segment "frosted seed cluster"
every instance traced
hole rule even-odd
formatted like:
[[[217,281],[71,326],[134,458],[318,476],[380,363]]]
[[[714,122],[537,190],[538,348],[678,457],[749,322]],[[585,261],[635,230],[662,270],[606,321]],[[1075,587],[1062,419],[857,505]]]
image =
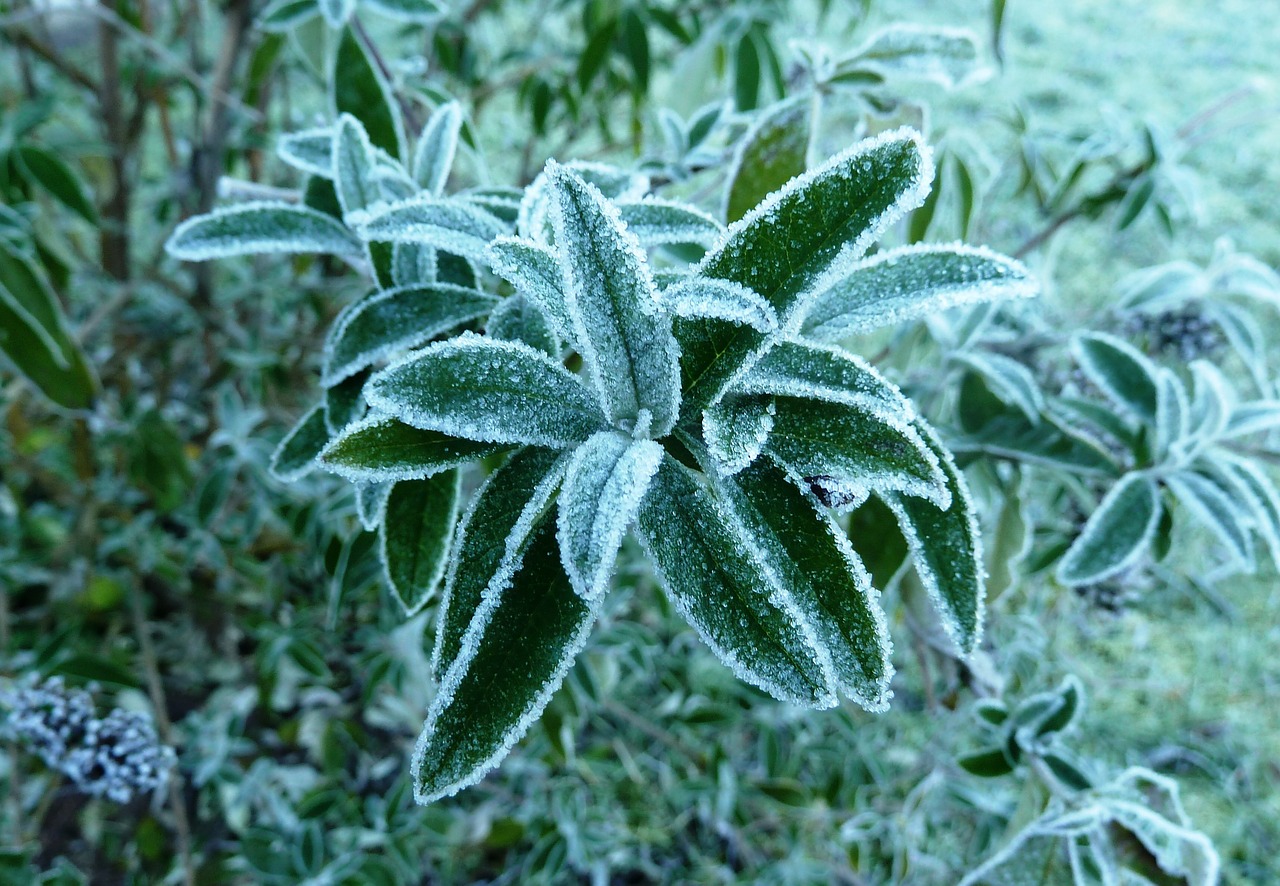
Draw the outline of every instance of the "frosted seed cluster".
[[[96,718],[92,696],[86,691],[66,688],[59,677],[25,687],[0,690],[0,704],[9,709],[1,730],[7,737],[21,742],[51,768],[65,775],[82,793],[124,804],[138,796],[163,788],[176,763],[176,751],[158,741],[150,716],[117,708],[102,718]]]

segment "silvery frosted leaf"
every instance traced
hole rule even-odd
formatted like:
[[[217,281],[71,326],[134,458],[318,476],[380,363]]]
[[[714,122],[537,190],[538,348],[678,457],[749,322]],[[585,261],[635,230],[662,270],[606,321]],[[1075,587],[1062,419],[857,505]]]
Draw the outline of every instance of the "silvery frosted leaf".
[[[378,202],[381,195],[372,178],[373,168],[373,148],[363,127],[355,118],[348,114],[342,114],[337,121],[332,148],[332,168],[334,172],[335,188],[345,218],[350,219],[352,215]]]
[[[278,157],[290,165],[309,174],[328,179],[333,178],[333,167],[332,162],[334,135],[332,127],[319,127],[281,135],[277,142],[276,152]]]
[[[460,194],[459,197],[494,216],[513,229],[517,221],[523,193],[523,189],[499,187],[472,188]]]
[[[650,182],[647,176],[606,164],[594,163],[587,161],[569,161],[562,165],[572,170],[585,181],[595,186],[605,198],[619,202],[638,201],[649,192]],[[525,189],[517,219],[517,231],[520,236],[542,245],[550,245],[554,236],[549,214],[552,201],[549,188],[549,177],[545,168]]]
[[[393,201],[400,201],[414,197],[419,193],[419,189],[398,164],[393,165],[380,163],[375,165],[370,175],[370,179],[374,191],[382,200]]]
[[[390,482],[355,483],[357,516],[362,528],[367,532],[375,531],[381,523],[387,500],[394,484]]]
[[[553,357],[559,356],[561,349],[560,342],[546,318],[545,314],[521,295],[517,294],[502,300],[490,313],[486,327],[486,335],[496,339],[522,342]]]
[[[573,446],[607,425],[595,396],[580,379],[544,353],[521,343],[499,341],[467,333],[453,339],[436,343],[374,375],[365,391],[371,405],[412,425],[475,441],[535,445],[561,448]]]
[[[572,322],[565,300],[565,285],[563,271],[553,252],[531,241],[510,237],[500,237],[488,246],[487,257],[495,273],[512,284],[516,292],[541,310],[560,339],[572,343]]]
[[[1004,355],[992,352],[966,351],[952,356],[955,361],[980,373],[986,379],[993,390],[1004,400],[1019,409],[1032,424],[1038,424],[1046,406],[1045,397],[1030,370],[1020,362]]]
[[[759,457],[774,426],[775,402],[771,396],[730,394],[704,411],[702,418],[703,438],[711,455],[717,472],[724,476],[730,476],[744,469]]]
[[[460,472],[456,469],[439,473],[429,478],[395,482],[385,503],[379,537],[381,558],[388,584],[407,616],[412,616],[432,600],[445,573],[461,495]]]
[[[724,227],[711,216],[688,204],[654,197],[647,197],[641,201],[618,204],[619,213],[627,228],[644,248],[678,244],[694,244],[709,248],[724,235]]]
[[[921,80],[934,82],[948,89],[955,88],[983,75],[985,71],[979,61],[978,41],[973,33],[962,29],[898,24],[889,26],[873,34],[867,43],[837,63],[836,74],[854,70],[871,70],[896,80]]]
[[[838,689],[870,711],[887,709],[892,665],[890,660],[891,646],[884,615],[868,575],[852,549],[845,533],[818,507],[818,503],[793,485],[784,472],[763,458],[721,485],[737,516],[749,530],[766,563],[789,592],[798,611],[830,657]]]
[[[594,435],[576,449],[570,461],[558,501],[557,536],[564,568],[576,592],[588,600],[602,596],[608,587],[621,543],[637,514],[644,497],[663,457],[663,447],[652,440],[634,440],[615,431],[606,431]]]
[[[458,102],[452,101],[442,105],[434,111],[428,120],[419,139],[413,165],[413,175],[418,185],[437,197],[443,193],[453,164],[462,123],[462,110]]]
[[[393,244],[391,274],[393,283],[397,286],[425,286],[435,283],[437,278],[437,251],[432,247],[417,243],[402,242]]]
[[[776,698],[809,707],[830,707],[836,703],[829,658],[820,648],[789,593],[769,570],[744,529],[697,479],[669,456],[665,456],[642,505],[636,531],[652,564],[658,580],[677,610],[691,623],[715,654],[741,679],[760,688]]]
[[[917,421],[916,427],[937,459],[945,476],[950,500],[949,506],[942,507],[923,498],[892,494],[881,496],[894,512],[913,556],[916,571],[940,616],[943,627],[962,655],[967,656],[975,650],[981,638],[986,591],[981,540],[974,505],[964,478],[951,455],[932,429],[922,421]]]
[[[1155,368],[1150,360],[1124,341],[1102,333],[1091,333],[1077,338],[1074,344],[1074,351],[1080,365],[1090,378],[1107,396],[1141,420],[1149,422],[1155,419],[1158,398]]]
[[[317,465],[316,459],[329,440],[329,435],[325,420],[323,404],[319,404],[308,411],[285,436],[273,452],[269,466],[270,474],[282,482],[293,482],[310,473]]]
[[[1175,446],[1189,433],[1190,401],[1185,387],[1177,375],[1168,369],[1160,368],[1157,374],[1157,404],[1155,422],[1155,452],[1157,460],[1167,457]]]
[[[327,336],[322,384],[328,387],[396,352],[420,345],[465,322],[484,315],[498,303],[497,298],[472,289],[440,283],[424,287],[400,287],[373,293],[339,318]]]
[[[1206,528],[1224,545],[1238,565],[1246,566],[1254,564],[1254,551],[1250,515],[1243,502],[1230,496],[1218,485],[1200,474],[1189,471],[1171,472],[1162,479],[1177,500],[1200,524]]]
[[[644,252],[622,224],[616,207],[604,199],[600,192],[565,167],[548,164],[548,179],[553,201],[551,216],[566,283],[565,301],[574,334],[573,339],[611,423],[625,427],[641,421],[646,411],[651,421],[651,436],[662,437],[673,427],[679,407],[680,386],[678,356],[669,318],[656,310],[655,291]]]
[[[1280,426],[1280,400],[1257,400],[1248,402],[1235,404],[1231,409],[1226,426],[1220,436],[1225,438],[1229,438],[1271,431]]]
[[[424,23],[436,21],[447,9],[446,4],[437,0],[361,0],[361,2],[376,10],[381,14],[390,18],[401,21]]]
[[[351,256],[361,254],[362,244],[347,228],[330,216],[307,207],[288,203],[250,202],[215,210],[206,214],[194,216],[176,227],[166,244],[166,251],[175,258],[188,261],[201,261],[241,255],[275,253],[326,253]]]
[[[329,27],[336,30],[343,27],[347,22],[355,8],[356,0],[317,0],[322,15]]]
[[[767,351],[762,358],[737,378],[730,389],[735,393],[768,394],[828,401],[856,406],[870,412],[885,412],[909,422],[915,415],[915,409],[897,387],[863,359],[838,348],[798,341],[780,341]]]
[[[943,507],[949,503],[948,479],[939,464],[938,457],[909,421],[888,411],[870,410],[860,405],[791,397],[776,397],[774,426],[764,448],[831,506],[843,509],[860,502],[868,489],[883,493],[894,491],[927,498]]]
[[[492,216],[458,199],[423,196],[392,204],[382,204],[351,219],[361,237],[367,240],[422,243],[466,258],[483,259],[488,242],[505,233],[502,224]]]
[[[947,246],[917,245],[888,250],[858,262],[841,278],[809,300],[804,309],[803,335],[819,341],[839,341],[877,328],[923,317],[960,305],[970,305],[990,301],[1034,296],[1039,288],[1023,264],[983,248],[956,244]]]
[[[390,416],[375,414],[347,428],[320,451],[317,458],[320,467],[354,482],[376,482],[420,479],[511,449],[507,444],[482,443],[451,437],[436,431],[417,429]]]
[[[353,28],[343,28],[339,34],[336,48],[333,52],[329,93],[334,114],[349,113],[362,123],[373,145],[398,160],[404,156],[403,120],[400,105],[380,67],[370,55]]]
[[[1280,495],[1273,481],[1250,459],[1226,453],[1213,460],[1223,470],[1231,475],[1246,491],[1245,500],[1251,503],[1254,516],[1254,526],[1266,543],[1275,563],[1280,569]]]
[[[442,679],[413,755],[411,773],[417,802],[428,803],[475,783],[500,761],[540,715],[582,649],[599,610],[574,592],[561,564],[550,520],[535,535],[509,585],[484,597],[463,638],[463,650]]]
[[[812,101],[809,96],[801,96],[780,102],[762,112],[738,143],[727,174],[723,205],[725,218],[732,223],[742,218],[768,195],[805,171],[810,135]]]
[[[1190,365],[1193,385],[1190,415],[1191,432],[1195,437],[1205,441],[1215,440],[1226,429],[1234,399],[1230,386],[1219,370],[1205,360],[1195,360]]]
[[[787,184],[730,227],[723,243],[704,258],[696,270],[703,275],[740,283],[764,297],[773,306],[784,329],[801,319],[792,315],[807,294],[825,289],[846,274],[851,263],[860,258],[886,227],[922,202],[934,175],[931,154],[915,132],[900,130],[863,141]],[[738,369],[755,356],[765,339],[757,331],[712,320],[677,320],[675,329],[681,344],[685,415],[693,415],[717,398]]]
[[[776,331],[778,323],[776,313],[768,302],[758,295],[740,284],[712,278],[683,275],[660,290],[657,297],[662,309],[678,317],[715,319],[749,326],[763,333]]]
[[[1148,473],[1136,471],[1125,475],[1110,489],[1061,560],[1057,569],[1057,580],[1066,586],[1081,586],[1097,583],[1122,571],[1137,561],[1150,544],[1158,525],[1162,509],[1157,485]]]
[[[364,385],[368,378],[368,371],[351,375],[324,390],[325,422],[331,435],[336,435],[349,425],[363,417],[366,411],[367,404],[363,395]]]
[[[500,592],[508,584],[538,525],[551,525],[548,516],[569,460],[553,450],[527,448],[516,451],[476,492],[458,526],[446,578],[433,653],[433,670],[442,679],[463,651],[465,633],[483,600]]]
[[[668,108],[659,108],[657,112],[657,120],[664,142],[665,154],[673,162],[677,162],[685,155],[689,147],[683,120],[675,112]]]

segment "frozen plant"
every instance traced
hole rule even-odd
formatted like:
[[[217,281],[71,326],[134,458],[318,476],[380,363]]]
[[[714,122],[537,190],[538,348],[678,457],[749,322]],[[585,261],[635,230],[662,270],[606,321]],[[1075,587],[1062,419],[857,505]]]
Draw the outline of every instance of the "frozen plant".
[[[103,718],[96,717],[92,695],[87,690],[66,688],[61,678],[56,677],[24,687],[11,687],[0,691],[0,703],[9,709],[2,730],[7,737],[20,742],[52,768],[66,776],[82,793],[124,804],[136,797],[163,788],[176,761],[174,749],[159,742],[150,716],[115,708]]]

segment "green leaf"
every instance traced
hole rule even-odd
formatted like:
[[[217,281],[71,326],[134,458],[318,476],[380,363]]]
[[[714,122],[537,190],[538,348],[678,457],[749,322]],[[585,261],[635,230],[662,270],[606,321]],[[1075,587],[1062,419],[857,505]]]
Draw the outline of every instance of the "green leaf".
[[[386,415],[376,415],[348,427],[320,450],[317,457],[319,466],[354,482],[374,482],[421,479],[510,449],[506,444],[481,443],[449,436],[436,431],[418,429]],[[311,434],[318,434],[313,411],[304,419],[308,424],[306,448],[313,446]],[[284,464],[296,463],[291,459]]]
[[[781,700],[812,707],[829,707],[836,703],[828,659],[806,634],[801,615],[787,590],[771,581],[740,526],[718,505],[709,491],[680,464],[666,455],[642,505],[636,529],[660,583],[675,607],[696,629],[711,649],[738,677]]]
[[[453,469],[424,479],[395,482],[387,499],[380,531],[381,557],[389,587],[407,616],[413,616],[431,601],[444,575],[461,495],[459,470]]]
[[[207,214],[195,216],[177,226],[166,244],[166,251],[175,258],[187,261],[201,261],[241,255],[277,253],[325,253],[352,256],[362,253],[362,244],[346,227],[329,215],[301,205],[265,202],[250,202],[216,210]]]
[[[277,479],[283,482],[293,482],[307,475],[317,466],[316,460],[330,439],[326,425],[323,404],[318,404],[307,412],[285,436],[274,451],[269,464],[269,471]]]
[[[873,35],[866,44],[839,62],[836,67],[837,73],[855,69],[869,69],[896,80],[920,80],[934,82],[947,89],[956,88],[980,73],[977,39],[967,30],[900,24],[886,27]]]
[[[1253,507],[1256,528],[1266,542],[1276,565],[1280,569],[1280,493],[1273,482],[1256,463],[1249,459],[1231,454],[1226,454],[1219,459],[1219,463],[1243,486]]]
[[[775,407],[772,396],[728,394],[716,404],[704,411],[702,423],[703,437],[718,473],[722,476],[730,476],[745,468],[759,457],[773,428]]]
[[[439,283],[429,286],[400,287],[374,292],[343,314],[331,328],[326,340],[324,368],[320,384],[329,387],[395,352],[418,346],[470,320],[483,316],[499,302],[497,298],[468,288]]]
[[[1079,791],[1086,791],[1093,787],[1092,781],[1083,773],[1079,767],[1060,752],[1048,751],[1041,755],[1041,758],[1054,777],[1072,790]]]
[[[777,331],[778,319],[772,306],[756,293],[738,284],[727,281],[695,276],[681,279],[667,286],[658,293],[658,300],[663,310],[681,318],[698,318],[722,320],[729,323],[746,325],[763,333]]]
[[[352,30],[347,28],[342,31],[335,54],[330,93],[334,103],[335,116],[344,113],[350,114],[362,123],[373,145],[385,151],[394,158],[403,159],[403,124],[399,106],[390,87],[369,57]]]
[[[973,775],[984,778],[999,777],[1010,773],[1014,770],[1014,766],[1002,748],[993,748],[986,750],[966,755],[958,758],[956,762],[963,769]]]
[[[605,431],[593,436],[577,449],[569,463],[559,501],[557,532],[564,567],[577,593],[589,601],[602,596],[607,589],[621,543],[637,514],[644,497],[663,457],[663,447],[651,440],[633,440],[617,432]]]
[[[335,30],[344,27],[354,11],[356,6],[356,0],[318,0],[320,11],[329,27]]]
[[[574,337],[573,323],[566,303],[564,274],[559,262],[551,251],[529,240],[502,236],[490,244],[487,250],[487,257],[495,273],[512,284],[518,294],[537,307],[544,315],[561,341],[572,341]]]
[[[914,408],[898,389],[865,360],[838,348],[795,341],[782,341],[775,345],[735,382],[731,390],[735,393],[767,394],[812,399],[855,406],[869,412],[884,412],[908,422],[915,416]]]
[[[1136,561],[1153,538],[1158,524],[1161,510],[1158,486],[1146,472],[1137,471],[1126,474],[1110,489],[1061,560],[1057,570],[1058,581],[1067,586],[1079,586],[1093,584],[1119,573]]]
[[[368,370],[349,376],[324,391],[325,416],[326,426],[332,435],[335,435],[365,415],[367,404],[364,397],[364,388],[369,376]]]
[[[861,142],[783,187],[730,227],[723,244],[705,257],[696,270],[703,275],[740,283],[772,303],[784,329],[806,294],[823,290],[848,273],[848,265],[860,257],[887,226],[921,202],[933,176],[931,155],[914,132],[900,130]],[[734,374],[761,346],[765,338],[756,331],[714,320],[677,320],[675,326],[682,350],[681,363],[685,393],[682,418],[691,418],[716,399]]]
[[[724,227],[709,215],[688,204],[654,197],[647,197],[639,202],[619,203],[617,207],[621,218],[629,232],[634,235],[642,247],[647,248],[667,245],[694,244],[705,248],[714,245],[724,234]]]
[[[461,107],[458,102],[452,101],[438,107],[428,120],[419,139],[413,165],[413,175],[418,184],[435,196],[443,194],[454,161],[463,120]]]
[[[517,451],[487,479],[473,497],[457,531],[440,608],[439,621],[433,655],[433,669],[441,679],[452,668],[463,649],[463,637],[484,599],[504,589],[519,564],[536,528],[544,523],[567,467],[567,458],[552,450],[526,448]]]
[[[560,341],[542,311],[521,295],[517,294],[501,300],[490,313],[486,324],[486,336],[501,340],[522,342],[553,357],[559,356],[561,349]]]
[[[610,16],[601,23],[597,29],[592,32],[582,53],[578,58],[576,81],[580,92],[586,94],[598,72],[603,68],[611,50],[617,26],[617,17]]]
[[[1126,342],[1104,333],[1092,333],[1078,337],[1074,344],[1074,351],[1080,366],[1094,383],[1112,400],[1138,418],[1146,422],[1154,422],[1157,413],[1158,393],[1155,367],[1147,358]]]
[[[550,520],[539,527],[509,585],[484,597],[463,636],[460,653],[442,679],[414,753],[411,770],[417,802],[426,804],[477,782],[504,757],[540,715],[584,645],[598,611],[575,593],[562,566]]]
[[[505,226],[492,216],[462,200],[454,198],[439,199],[429,196],[420,196],[389,204],[382,204],[352,219],[362,237],[368,240],[418,243],[432,246],[449,253],[472,259],[483,259],[488,242],[505,233]]]
[[[319,9],[316,0],[272,0],[257,16],[257,26],[270,33],[281,33],[289,31],[301,23],[319,15]]]
[[[734,70],[734,92],[736,109],[740,112],[753,111],[758,105],[761,72],[758,48],[750,31],[742,35],[736,47]]]
[[[1250,516],[1238,498],[1234,498],[1205,476],[1189,471],[1176,471],[1164,477],[1164,483],[1183,507],[1224,545],[1237,563],[1243,566],[1254,564],[1254,548],[1248,525]]]
[[[916,246],[887,250],[858,263],[843,277],[806,304],[803,331],[804,336],[821,341],[840,341],[881,327],[926,317],[956,306],[1034,296],[1039,288],[1023,264],[983,248],[955,244],[944,246]]]
[[[727,175],[724,199],[724,216],[728,222],[737,222],[770,194],[782,187],[793,178],[804,173],[810,136],[811,100],[807,95],[777,103],[761,114],[737,146]]]
[[[999,394],[1002,400],[1016,407],[1033,424],[1038,424],[1046,407],[1046,399],[1031,371],[1018,361],[998,353],[972,350],[953,354],[952,359],[982,375],[995,393]]]
[[[873,585],[878,588],[887,588],[906,562],[910,550],[894,512],[879,498],[871,496],[849,515],[847,534],[853,549],[871,576]]]
[[[641,96],[647,94],[650,75],[650,49],[645,23],[634,7],[625,10],[620,20],[622,41],[620,45],[634,74],[634,93]]]
[[[380,201],[381,195],[373,178],[374,161],[372,145],[364,129],[356,118],[344,112],[338,120],[332,145],[332,167],[334,174],[336,192],[345,218],[350,218],[356,213]]]
[[[437,21],[447,10],[446,4],[440,0],[360,0],[362,6],[366,4],[380,13],[394,20],[417,23],[431,23]]]
[[[333,155],[334,135],[333,128],[326,126],[281,135],[277,141],[276,150],[277,156],[290,165],[309,174],[328,179],[333,177]]]
[[[557,448],[571,447],[607,426],[597,399],[580,379],[544,353],[519,343],[499,341],[465,333],[451,340],[434,343],[412,357],[374,375],[366,391],[370,404],[391,414],[411,425],[475,441],[546,446]]]
[[[662,437],[673,427],[679,407],[680,386],[677,348],[667,317],[656,310],[654,284],[642,249],[622,223],[617,208],[603,198],[599,191],[564,166],[547,165],[553,200],[552,220],[566,283],[565,302],[573,327],[573,339],[597,391],[609,421],[619,428],[645,422],[644,412],[651,423],[650,437]]]
[[[762,458],[721,485],[736,514],[750,532],[759,555],[788,591],[802,618],[831,659],[835,681],[840,691],[867,709],[876,711],[888,708],[888,683],[893,671],[890,659],[891,645],[884,616],[869,577],[844,534],[810,496],[795,487],[780,468]]]
[[[15,159],[19,167],[55,199],[93,225],[98,224],[98,215],[89,191],[85,184],[69,165],[53,152],[32,144],[21,144],[12,149],[10,156]]]
[[[895,513],[912,553],[917,574],[939,612],[943,627],[962,655],[967,656],[976,649],[981,637],[986,591],[982,549],[974,505],[964,478],[951,455],[931,428],[920,419],[914,424],[941,467],[950,501],[945,508],[923,498],[883,493],[883,499]]]

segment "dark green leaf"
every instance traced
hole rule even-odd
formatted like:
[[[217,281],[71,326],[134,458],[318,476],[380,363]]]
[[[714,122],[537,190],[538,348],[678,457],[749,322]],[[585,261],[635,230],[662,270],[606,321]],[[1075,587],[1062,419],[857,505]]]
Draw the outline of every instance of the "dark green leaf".
[[[393,593],[408,616],[412,616],[431,601],[444,575],[461,495],[459,473],[456,469],[435,474],[429,478],[396,482],[387,499],[380,533],[381,551],[387,579]]]

